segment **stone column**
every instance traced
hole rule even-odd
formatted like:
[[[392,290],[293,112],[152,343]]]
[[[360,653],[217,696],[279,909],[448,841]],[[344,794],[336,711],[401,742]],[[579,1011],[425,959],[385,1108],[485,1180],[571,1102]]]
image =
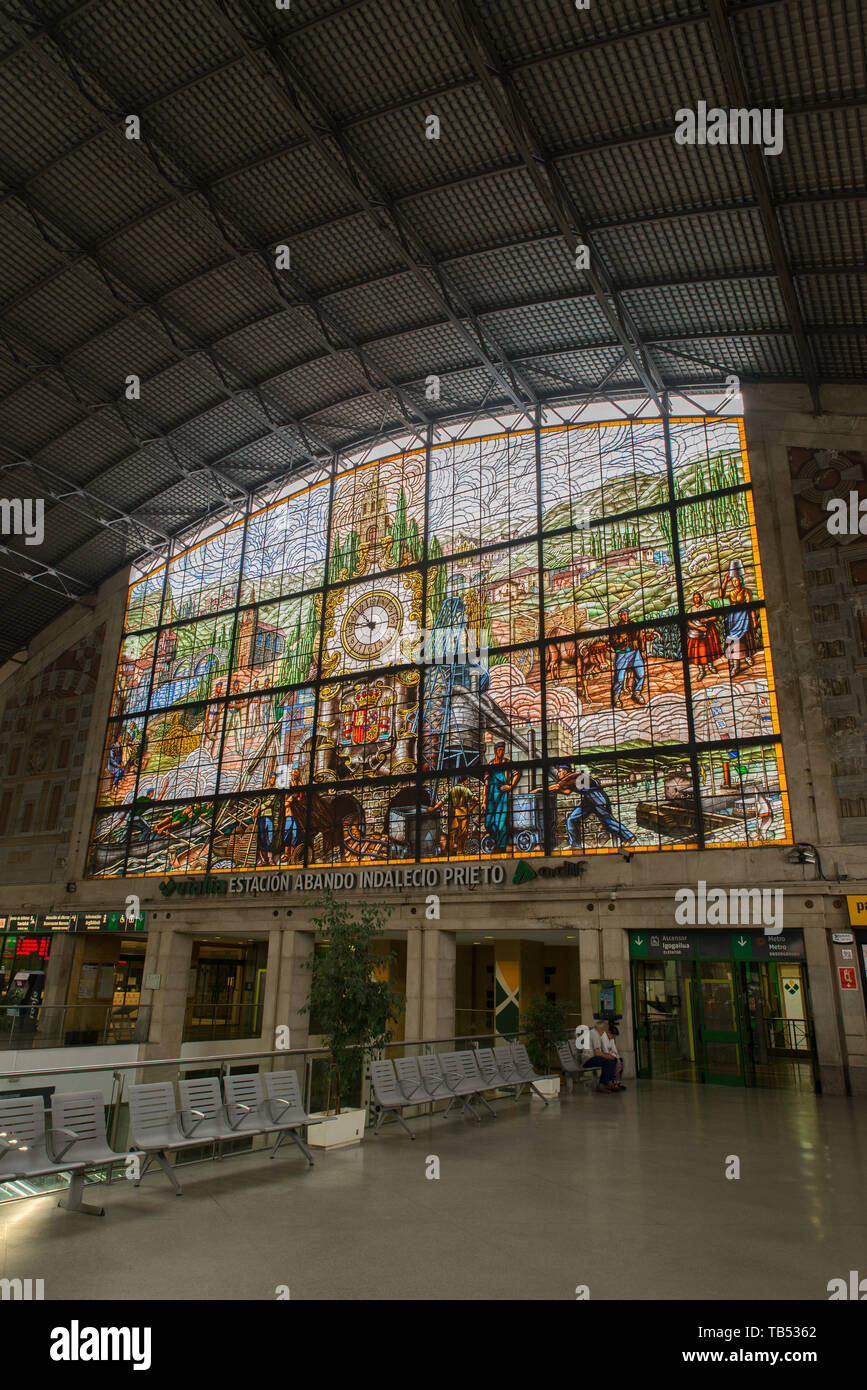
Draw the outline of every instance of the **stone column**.
[[[580,993],[579,998],[581,1022],[589,1027],[593,1025],[593,1012],[589,984],[589,980],[602,977],[600,954],[601,940],[595,913],[593,917],[588,916],[592,925],[586,926],[579,924]]]
[[[62,1009],[66,1004],[75,953],[76,940],[81,939],[74,935],[55,932],[52,937],[50,953],[47,965],[43,1004],[37,1029],[40,1038],[54,1040],[57,1046],[62,1046],[65,1033],[65,1019]]]
[[[405,1023],[404,1028],[406,1040],[411,1042],[422,1038],[422,1011],[423,939],[424,933],[420,926],[410,926],[407,930],[406,993]]]
[[[612,926],[602,926],[602,966],[597,976],[621,981],[623,1017],[618,1026],[617,1048],[624,1062],[624,1075],[635,1077],[636,1073],[630,981],[630,967],[628,951],[628,934],[623,928]]]
[[[421,1036],[430,1039],[446,1039],[454,1036],[456,965],[456,941],[453,933],[434,928],[423,931],[422,970],[422,1001]]]
[[[846,1089],[836,978],[829,956],[829,941],[822,927],[804,927],[804,937],[808,971],[810,996],[821,1086],[824,1094],[845,1095]],[[860,990],[851,992],[863,1007]]]
[[[315,931],[286,929],[272,932],[269,937],[268,978],[266,985],[266,1007],[263,1011],[263,1045],[273,1049],[276,1028],[282,1025],[290,1029],[290,1047],[294,1049],[307,1047],[310,1033],[309,1014],[300,1012],[309,999],[311,972],[301,967],[314,951]],[[268,999],[273,1000],[269,1015]],[[266,1018],[269,1022],[270,1032],[266,1031]]]
[[[186,1009],[189,973],[191,966],[193,934],[167,927],[149,933],[144,972],[144,980],[154,973],[160,976],[160,987],[152,990],[142,989],[142,1003],[151,1005],[148,1041],[141,1047],[141,1059],[148,1060],[163,1057],[179,1057],[181,1053]],[[154,1068],[146,1073],[147,1080],[161,1079]]]

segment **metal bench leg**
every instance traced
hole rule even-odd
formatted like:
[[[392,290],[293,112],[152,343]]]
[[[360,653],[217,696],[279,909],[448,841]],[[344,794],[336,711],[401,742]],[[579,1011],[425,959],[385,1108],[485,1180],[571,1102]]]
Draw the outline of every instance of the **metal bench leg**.
[[[278,1133],[276,1141],[269,1156],[272,1160],[274,1158],[286,1135],[287,1131],[282,1130]]]
[[[387,1112],[382,1106],[379,1106],[379,1111],[376,1123],[373,1132],[374,1135],[378,1134]]]
[[[480,1093],[476,1093],[475,1097],[484,1105],[491,1115],[492,1117],[496,1118],[496,1113],[484,1096]]]
[[[548,1106],[548,1101],[546,1097],[538,1090],[534,1083],[529,1083],[531,1089],[543,1102],[546,1107]]]
[[[153,1156],[175,1189],[175,1195],[182,1195],[182,1188],[174,1173],[172,1165],[170,1165],[164,1151],[160,1151]]]
[[[406,1131],[412,1140],[415,1140],[416,1136],[407,1123],[400,1114],[399,1112],[395,1111],[395,1118],[398,1122]]]
[[[83,1172],[71,1172],[70,1177],[70,1183],[66,1194],[58,1201],[57,1206],[65,1210],[78,1212],[85,1215],[104,1216],[104,1208],[85,1205],[82,1200],[85,1180]]]
[[[452,1096],[446,1109],[444,1113],[444,1117],[448,1116],[449,1113],[453,1105],[458,1098],[457,1096]]]
[[[153,1154],[148,1154],[144,1156],[144,1161],[139,1171],[139,1176],[134,1182],[134,1186],[138,1189],[144,1176],[153,1161]]]
[[[295,1129],[288,1131],[289,1135],[294,1142],[300,1149],[306,1158],[311,1167],[315,1166],[312,1154],[308,1146],[301,1138]]]
[[[458,1097],[465,1109],[477,1123],[481,1123],[481,1117],[476,1114],[468,1100],[465,1096]]]

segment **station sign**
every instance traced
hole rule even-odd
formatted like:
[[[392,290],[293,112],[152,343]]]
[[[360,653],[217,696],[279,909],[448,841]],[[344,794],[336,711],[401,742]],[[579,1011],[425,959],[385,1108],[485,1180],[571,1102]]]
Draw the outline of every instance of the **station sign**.
[[[741,931],[713,931],[679,932],[629,931],[629,953],[631,959],[766,960],[774,959],[805,960],[804,934],[800,930],[769,935],[745,928]]]
[[[60,932],[64,931],[78,933],[97,931],[129,934],[146,931],[146,913],[140,911],[134,922],[127,920],[124,911],[86,912],[0,916],[0,932],[17,932],[34,934]]]

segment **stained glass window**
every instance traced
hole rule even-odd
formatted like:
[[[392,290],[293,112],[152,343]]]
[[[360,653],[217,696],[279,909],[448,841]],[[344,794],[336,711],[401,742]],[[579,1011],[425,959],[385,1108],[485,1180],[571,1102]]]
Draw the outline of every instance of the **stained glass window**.
[[[186,551],[131,585],[91,840],[90,876],[228,872],[274,865],[325,865],[687,849],[789,843],[791,832],[749,471],[741,420],[691,418],[548,426],[441,443],[294,481],[281,499]]]

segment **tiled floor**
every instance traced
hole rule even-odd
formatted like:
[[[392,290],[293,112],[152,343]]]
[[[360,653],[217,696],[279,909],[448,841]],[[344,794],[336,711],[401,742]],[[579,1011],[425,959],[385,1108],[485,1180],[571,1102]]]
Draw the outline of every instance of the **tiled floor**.
[[[498,1100],[497,1118],[475,1123],[459,1116],[414,1119],[415,1143],[393,1125],[357,1147],[318,1156],[313,1170],[288,1143],[273,1162],[258,1153],[183,1170],[184,1197],[177,1198],[159,1171],[150,1172],[140,1190],[123,1180],[90,1191],[107,1207],[102,1220],[58,1211],[51,1196],[0,1207],[0,1277],[44,1278],[46,1299],[272,1299],[281,1284],[297,1299],[575,1299],[576,1285],[589,1285],[591,1298],[827,1299],[827,1281],[855,1269],[867,1276],[867,1104],[864,1100],[633,1081],[625,1095],[568,1095],[544,1109],[538,1102]],[[728,1156],[740,1159],[740,1179],[725,1178]],[[441,1162],[438,1181],[425,1177],[432,1154]]]

